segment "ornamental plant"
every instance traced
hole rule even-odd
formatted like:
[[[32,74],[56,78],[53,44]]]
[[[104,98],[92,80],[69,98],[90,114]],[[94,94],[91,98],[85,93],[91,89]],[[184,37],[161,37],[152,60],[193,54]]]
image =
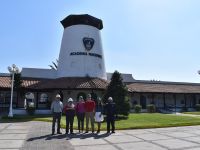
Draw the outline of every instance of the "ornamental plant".
[[[135,105],[134,107],[135,113],[140,113],[142,108],[141,105]]]
[[[147,105],[147,112],[151,113],[155,113],[156,112],[156,108],[154,104],[151,104]]]
[[[196,104],[195,109],[196,107],[196,111],[200,111],[200,104]]]
[[[26,110],[29,115],[34,115],[35,111],[35,106],[34,102],[28,102],[27,107],[26,105]]]

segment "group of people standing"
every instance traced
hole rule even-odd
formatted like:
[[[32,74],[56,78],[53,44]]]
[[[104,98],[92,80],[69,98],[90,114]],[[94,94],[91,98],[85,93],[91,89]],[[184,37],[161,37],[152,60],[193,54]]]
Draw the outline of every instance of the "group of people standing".
[[[93,134],[94,132],[94,124],[96,121],[97,125],[97,134],[100,133],[101,125],[101,124],[104,120],[104,114],[106,115],[107,129],[107,133],[110,133],[110,124],[112,128],[111,130],[113,134],[114,132],[115,134],[115,103],[113,103],[113,101],[112,97],[108,97],[108,101],[104,106],[101,99],[102,98],[98,98],[96,104],[95,102],[92,98],[91,94],[88,94],[86,100],[83,99],[83,96],[79,96],[77,103],[75,105],[72,98],[69,98],[66,105],[64,107],[62,102],[61,101],[61,97],[58,93],[55,100],[54,100],[51,105],[51,109],[53,114],[52,127],[52,135],[56,134],[55,133],[55,124],[57,121],[57,134],[62,134],[60,131],[60,124],[62,113],[64,113],[66,117],[66,134],[74,134],[73,129],[74,117],[77,116],[78,124],[78,129],[79,133],[83,133],[84,131],[84,120],[86,120],[86,126],[85,133],[89,133],[89,120],[91,124],[91,130]]]

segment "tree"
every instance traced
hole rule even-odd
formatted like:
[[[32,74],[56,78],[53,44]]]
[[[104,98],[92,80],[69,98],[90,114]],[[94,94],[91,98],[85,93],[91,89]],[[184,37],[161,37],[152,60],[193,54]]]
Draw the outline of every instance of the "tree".
[[[17,102],[19,98],[19,94],[20,96],[24,95],[24,90],[22,88],[22,84],[21,73],[15,73],[14,76],[14,83],[13,87],[14,89],[17,93]]]
[[[123,82],[123,80],[120,73],[117,71],[115,71],[112,76],[111,81],[108,86],[106,90],[106,92],[103,99],[104,99],[104,102],[107,102],[108,97],[112,97],[113,99],[116,104],[116,111],[117,115],[119,114],[123,115],[128,116],[128,115],[130,111],[130,106],[129,101],[127,95],[128,91],[126,87]]]
[[[14,76],[14,88],[18,93],[20,91],[22,84],[21,73],[15,73]]]
[[[56,70],[57,70],[58,66],[58,59],[56,59],[56,62],[53,62],[52,60],[52,64],[54,65],[49,65],[50,68]]]
[[[22,87],[22,82],[21,73],[15,73],[14,76],[14,89],[17,93],[17,100],[18,98],[18,94],[20,94],[20,96],[24,95],[24,89]]]

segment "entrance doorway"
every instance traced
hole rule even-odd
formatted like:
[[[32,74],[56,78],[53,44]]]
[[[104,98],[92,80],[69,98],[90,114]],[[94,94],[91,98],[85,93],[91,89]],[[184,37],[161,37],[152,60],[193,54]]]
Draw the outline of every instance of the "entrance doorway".
[[[140,104],[142,107],[142,109],[146,109],[146,97],[142,95],[140,97]]]

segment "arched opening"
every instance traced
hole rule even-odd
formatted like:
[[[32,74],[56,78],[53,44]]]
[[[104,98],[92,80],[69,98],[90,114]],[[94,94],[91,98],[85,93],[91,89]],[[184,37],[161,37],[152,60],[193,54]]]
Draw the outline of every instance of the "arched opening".
[[[28,92],[25,94],[24,107],[25,108],[27,108],[29,105],[29,103],[33,103],[35,106],[35,99],[34,101],[35,98],[34,93],[30,92]]]

